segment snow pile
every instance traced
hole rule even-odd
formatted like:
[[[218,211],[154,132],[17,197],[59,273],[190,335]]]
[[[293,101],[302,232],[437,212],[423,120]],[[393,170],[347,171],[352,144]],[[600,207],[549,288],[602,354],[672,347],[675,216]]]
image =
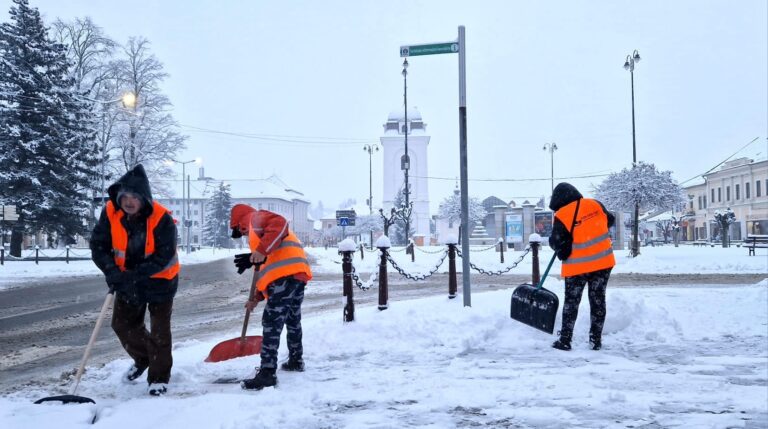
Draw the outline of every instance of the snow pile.
[[[306,373],[279,372],[279,386],[259,392],[244,392],[236,385],[210,384],[211,380],[225,376],[248,377],[259,360],[256,356],[214,364],[201,362],[217,341],[176,343],[170,393],[164,398],[148,398],[144,383],[124,384],[119,377],[130,362],[124,358],[101,368],[89,368],[78,393],[96,399],[97,405],[33,405],[31,401],[57,392],[27,389],[0,400],[0,427],[86,427],[97,412],[99,428],[201,427],[360,428],[410,427],[437,428],[472,426],[495,427],[724,427],[751,424],[762,428],[768,421],[767,359],[768,341],[768,280],[752,286],[609,289],[603,351],[595,352],[587,347],[589,311],[584,297],[571,353],[550,348],[553,337],[509,319],[510,290],[473,294],[473,307],[462,307],[462,300],[437,297],[395,303],[381,313],[372,306],[358,308],[355,323],[341,323],[341,310],[304,320]],[[545,285],[562,297],[563,283],[552,279]],[[221,335],[221,341],[239,335],[235,331]],[[280,357],[287,356],[284,337]]]

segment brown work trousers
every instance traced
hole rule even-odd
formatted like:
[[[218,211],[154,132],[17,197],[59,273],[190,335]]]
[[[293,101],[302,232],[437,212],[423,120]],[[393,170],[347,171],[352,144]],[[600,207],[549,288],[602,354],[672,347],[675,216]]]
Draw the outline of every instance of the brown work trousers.
[[[170,375],[173,361],[172,354],[171,318],[173,301],[158,303],[146,303],[138,304],[130,303],[118,298],[114,303],[112,323],[112,327],[124,348],[133,359],[137,367],[148,367],[147,383],[169,383]],[[147,330],[144,319],[148,307],[150,315],[150,331]]]

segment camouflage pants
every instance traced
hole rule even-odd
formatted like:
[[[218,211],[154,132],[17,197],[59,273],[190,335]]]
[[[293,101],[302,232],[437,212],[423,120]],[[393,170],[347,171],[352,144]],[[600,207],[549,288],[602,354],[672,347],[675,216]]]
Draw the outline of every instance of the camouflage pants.
[[[565,302],[563,307],[562,320],[562,328],[560,332],[560,338],[570,341],[572,337],[574,326],[578,315],[578,311],[583,291],[585,285],[588,284],[588,297],[590,305],[590,316],[591,320],[590,333],[590,338],[594,338],[601,339],[602,332],[606,314],[606,305],[605,298],[607,285],[612,269],[608,269],[587,273],[565,278]]]
[[[263,336],[261,355],[261,368],[276,369],[279,345],[283,326],[287,326],[287,345],[289,352],[289,358],[293,360],[301,360],[303,355],[301,317],[301,307],[304,296],[305,283],[297,280],[292,277],[285,277],[277,280],[267,287],[268,299],[262,318]]]

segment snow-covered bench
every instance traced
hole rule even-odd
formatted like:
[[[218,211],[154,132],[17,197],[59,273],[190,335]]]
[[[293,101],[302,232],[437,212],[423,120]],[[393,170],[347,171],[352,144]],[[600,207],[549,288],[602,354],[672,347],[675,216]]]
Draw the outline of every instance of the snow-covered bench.
[[[748,235],[744,242],[749,250],[748,256],[755,256],[755,248],[768,248],[768,235]]]

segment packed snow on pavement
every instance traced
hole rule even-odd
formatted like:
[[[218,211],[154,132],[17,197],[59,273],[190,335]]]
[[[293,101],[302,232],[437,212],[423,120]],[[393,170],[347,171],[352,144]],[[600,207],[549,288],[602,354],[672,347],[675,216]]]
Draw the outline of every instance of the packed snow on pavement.
[[[588,349],[589,306],[584,296],[574,336],[574,349],[568,353],[550,348],[554,337],[518,323],[509,317],[510,290],[472,294],[472,307],[462,307],[462,296],[452,300],[440,296],[392,303],[387,311],[378,311],[375,306],[357,307],[355,323],[342,323],[338,310],[303,319],[306,373],[278,373],[278,387],[250,393],[233,384],[211,384],[217,377],[251,377],[259,359],[255,356],[218,363],[202,362],[217,341],[188,341],[175,344],[172,380],[165,398],[148,397],[145,383],[124,383],[120,378],[131,362],[121,358],[101,367],[89,367],[76,393],[95,399],[96,405],[32,404],[35,399],[68,392],[72,380],[44,388],[26,388],[0,399],[0,427],[89,427],[95,415],[97,427],[126,429],[168,427],[307,428],[443,428],[481,425],[489,427],[767,427],[768,421],[768,279],[752,285],[733,286],[631,287],[608,289],[608,310],[601,352]],[[745,249],[664,247],[643,249],[642,257],[629,261],[618,251],[617,272],[673,272],[766,273],[767,253],[749,257]],[[340,273],[336,249],[309,249],[310,254]],[[551,275],[544,285],[563,299],[563,282]],[[487,262],[499,256],[493,252],[477,252]],[[237,337],[239,332],[221,332],[221,340]],[[427,268],[431,254],[416,254]],[[279,356],[286,357],[284,338]],[[366,255],[360,266],[375,260]],[[549,258],[544,250],[542,264]]]

